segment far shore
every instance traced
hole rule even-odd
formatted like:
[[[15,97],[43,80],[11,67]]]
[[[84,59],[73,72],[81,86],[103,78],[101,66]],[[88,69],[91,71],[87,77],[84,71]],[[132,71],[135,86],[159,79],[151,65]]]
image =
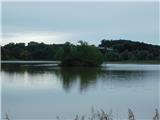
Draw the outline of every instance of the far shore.
[[[9,63],[22,64],[24,63],[29,64],[37,64],[35,63],[40,64],[45,64],[43,63],[48,64],[59,64],[62,62],[60,61],[53,61],[47,60],[49,61],[41,60],[2,60],[0,61],[3,65],[3,63]],[[160,61],[155,61],[151,60],[149,61],[105,61],[102,63],[111,64],[160,64]]]
[[[104,63],[111,64],[160,64],[160,61],[155,61],[149,60],[151,61],[104,61]]]
[[[49,64],[58,64],[61,62],[59,61],[49,61],[37,60],[33,61],[35,60],[31,61],[33,60],[1,60],[1,63],[14,63],[21,64],[25,63],[30,64],[37,64],[35,63],[42,64],[44,63]]]

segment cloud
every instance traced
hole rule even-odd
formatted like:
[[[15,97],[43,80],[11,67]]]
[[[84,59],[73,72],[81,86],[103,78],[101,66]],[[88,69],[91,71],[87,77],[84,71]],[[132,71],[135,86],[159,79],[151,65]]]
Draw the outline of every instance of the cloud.
[[[154,44],[159,44],[159,18],[158,6],[157,2],[96,2],[60,2],[3,2],[2,9],[2,31],[4,35],[7,34],[7,36],[3,38],[3,44],[9,41],[16,42],[22,41],[27,42],[32,40],[40,42],[51,43],[61,43],[67,41],[74,42],[80,40],[85,40],[92,44],[99,44],[101,39],[128,39],[132,40],[141,41]],[[42,31],[40,32],[31,32],[29,31]],[[41,33],[44,31],[50,31],[48,32]],[[14,33],[13,35],[9,33]]]
[[[35,31],[37,32],[22,32],[8,33],[2,34],[2,45],[4,45],[11,42],[15,42],[17,43],[22,42],[27,43],[31,41],[39,42],[43,42],[47,44],[59,43],[63,43],[72,38],[70,37],[73,37],[73,34],[71,33],[55,32],[38,31],[40,32]]]

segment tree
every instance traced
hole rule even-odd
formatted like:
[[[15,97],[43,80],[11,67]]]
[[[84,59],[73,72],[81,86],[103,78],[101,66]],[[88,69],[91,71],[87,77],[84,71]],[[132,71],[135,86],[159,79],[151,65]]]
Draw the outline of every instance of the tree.
[[[96,47],[88,45],[88,43],[81,41],[80,40],[80,45],[74,46],[70,45],[66,45],[64,48],[64,51],[62,59],[62,64],[60,65],[65,66],[96,66],[100,65],[103,61],[103,57],[102,54]]]

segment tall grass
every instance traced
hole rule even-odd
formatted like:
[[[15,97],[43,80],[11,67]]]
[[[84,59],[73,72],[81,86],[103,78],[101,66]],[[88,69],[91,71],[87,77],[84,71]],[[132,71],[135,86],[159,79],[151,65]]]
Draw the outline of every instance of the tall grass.
[[[10,120],[9,116],[6,112],[5,118],[3,119],[7,120]]]
[[[111,109],[108,113],[103,110],[98,111],[94,112],[96,111],[92,108],[91,111],[91,116],[89,117],[81,116],[83,117],[76,115],[76,116],[74,120],[117,120],[120,118],[115,119],[117,118],[114,118],[112,110]],[[128,109],[128,119],[125,120],[136,120],[135,116],[132,110],[130,109]],[[153,117],[153,120],[160,120],[160,115],[157,108],[156,110],[155,108],[155,113]]]
[[[116,119],[114,118],[112,110],[111,109],[108,113],[101,109],[100,111],[95,111],[93,107],[91,110],[91,113],[89,117],[85,117],[83,114],[82,116],[76,115],[74,119],[71,120],[118,120],[119,118]],[[130,109],[128,109],[128,118],[125,120],[136,120],[135,116],[132,110]],[[155,114],[153,116],[153,120],[160,120],[160,115],[158,109],[155,109]],[[11,120],[8,114],[6,113],[4,120]],[[58,120],[63,120],[65,119],[61,119],[58,115],[56,118]]]
[[[159,114],[158,109],[155,109],[155,114],[153,118],[153,120],[159,120],[160,119],[160,115]]]

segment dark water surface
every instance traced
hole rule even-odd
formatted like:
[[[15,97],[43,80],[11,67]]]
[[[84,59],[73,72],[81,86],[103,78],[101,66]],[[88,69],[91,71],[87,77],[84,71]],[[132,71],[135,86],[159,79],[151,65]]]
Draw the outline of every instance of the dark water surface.
[[[130,107],[134,113],[136,118],[145,120],[153,118],[155,108],[159,108],[159,99],[160,101],[159,92],[160,81],[159,77],[160,69],[159,70],[160,65],[131,64],[103,64],[102,67],[96,68],[85,68],[81,67],[65,68],[61,68],[57,66],[53,63],[29,64],[25,63],[17,64],[2,64],[1,74],[2,84],[2,118],[6,112],[9,114],[12,120],[32,119],[42,120],[53,119],[59,116],[64,119],[75,118],[76,114],[85,116],[89,115],[92,107],[96,110],[102,109],[107,112],[112,109],[114,118],[122,119],[127,118],[127,111]]]

